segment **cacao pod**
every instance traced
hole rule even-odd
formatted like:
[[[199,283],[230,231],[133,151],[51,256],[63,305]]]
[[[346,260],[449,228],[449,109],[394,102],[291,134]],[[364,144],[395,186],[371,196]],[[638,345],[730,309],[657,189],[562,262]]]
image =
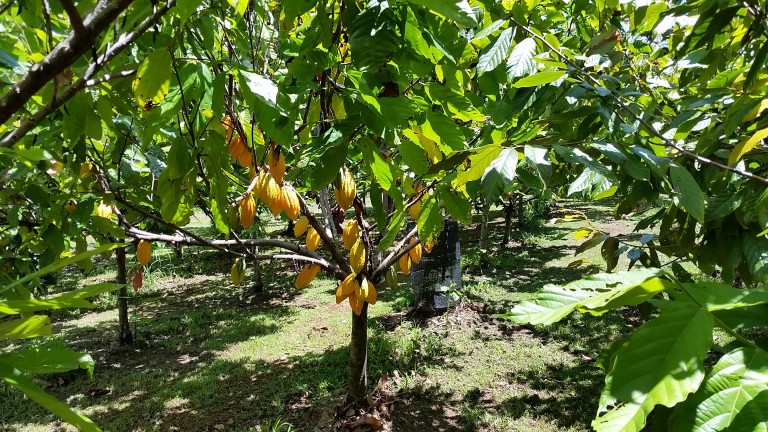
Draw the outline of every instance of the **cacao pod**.
[[[246,147],[244,149],[240,154],[238,158],[238,163],[243,167],[251,167],[253,164],[253,156],[251,152],[251,150]]]
[[[239,220],[238,207],[236,204],[235,206],[231,206],[229,207],[227,212],[229,224],[230,227],[234,228],[238,225],[240,221]]]
[[[236,259],[231,269],[231,280],[234,285],[240,285],[245,278],[246,270],[246,263],[242,257]]]
[[[386,282],[389,287],[395,290],[398,286],[398,279],[396,270],[394,266],[390,266],[387,271],[385,277]]]
[[[146,266],[150,260],[152,251],[151,250],[151,246],[149,242],[145,240],[140,240],[136,248],[136,256],[137,260],[142,266]]]
[[[270,171],[273,176],[278,183],[282,183],[286,169],[285,159],[281,152],[275,147],[270,153]]]
[[[348,220],[343,229],[342,235],[342,239],[344,246],[348,249],[350,249],[360,237],[360,231],[358,222],[355,220]]]
[[[318,232],[313,227],[309,227],[306,238],[306,244],[307,248],[311,251],[315,251],[319,245],[321,240]]]
[[[351,273],[338,285],[336,293],[336,303],[339,304],[340,303],[356,290],[357,281],[355,280],[356,274]]]
[[[294,188],[288,184],[283,187],[283,207],[288,217],[292,220],[296,220],[299,216],[301,209],[298,194]]]
[[[406,276],[410,274],[411,268],[411,260],[409,255],[407,254],[406,254],[399,258],[399,266],[402,273]]]
[[[245,144],[244,140],[239,136],[231,140],[232,141],[228,140],[229,144],[229,153],[232,161],[239,160],[243,152],[249,151]]]
[[[352,174],[345,167],[340,170],[340,179],[338,187],[334,186],[334,195],[338,205],[344,210],[347,210],[352,204],[356,195],[356,186]]]
[[[409,213],[413,219],[418,221],[418,219],[421,207],[421,200],[419,200],[409,207],[408,208]]]
[[[302,216],[294,226],[294,233],[295,237],[299,237],[305,233],[306,232],[309,225],[309,222],[306,216]]]
[[[266,170],[262,169],[259,173],[257,178],[255,187],[254,188],[254,192],[262,201],[266,202],[266,192],[269,182],[270,174]]]
[[[284,209],[285,203],[283,194],[284,190],[282,187],[278,186],[277,193],[277,197],[272,197],[273,201],[270,207],[270,211],[272,212],[273,216],[277,217]]]
[[[97,209],[97,216],[109,219],[112,215],[113,214],[113,210],[111,205],[104,204],[102,201],[98,206]]]
[[[362,284],[363,289],[362,291],[365,295],[364,297],[367,302],[372,305],[376,303],[377,299],[377,292],[375,286],[365,277]]]
[[[139,267],[134,267],[128,272],[127,277],[131,282],[133,290],[136,292],[143,286],[143,270]]]
[[[281,209],[281,189],[280,187],[272,175],[268,174],[266,176],[267,180],[265,189],[263,199],[268,208],[276,215],[280,213]],[[273,209],[276,207],[278,208],[277,212]]]
[[[73,200],[69,200],[66,204],[65,202],[64,208],[66,212],[70,213],[75,210],[76,206],[76,202]]]
[[[359,274],[362,270],[365,264],[366,258],[366,250],[365,245],[362,239],[358,239],[351,248],[350,253],[350,264],[354,273]]]
[[[415,238],[411,240],[411,244],[417,243],[409,250],[409,256],[412,262],[417,264],[420,262],[422,255],[422,246]]]
[[[241,199],[240,204],[240,221],[242,226],[247,229],[251,226],[254,220],[255,216],[256,208],[256,204],[251,193],[248,193]]]
[[[364,299],[358,296],[356,290],[350,294],[348,298],[350,306],[355,315],[360,315],[363,307]]]
[[[80,177],[84,177],[88,175],[92,172],[92,165],[90,161],[86,161],[81,164],[79,173]]]
[[[319,264],[311,264],[304,267],[298,274],[295,282],[295,286],[297,289],[301,289],[309,285],[314,279],[317,275],[321,268]]]

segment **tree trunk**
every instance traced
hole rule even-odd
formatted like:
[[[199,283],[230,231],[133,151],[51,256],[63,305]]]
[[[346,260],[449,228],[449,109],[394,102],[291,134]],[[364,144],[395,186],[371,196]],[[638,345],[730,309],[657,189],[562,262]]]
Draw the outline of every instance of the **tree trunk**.
[[[128,313],[127,290],[126,286],[127,282],[126,255],[125,247],[116,249],[116,255],[117,273],[116,282],[124,286],[118,290],[118,300],[117,304],[118,308],[119,328],[119,340],[120,345],[127,345],[133,343],[133,337],[130,329]]]
[[[367,317],[368,303],[364,303],[362,310],[360,315],[352,314],[352,333],[350,347],[350,372],[347,397],[347,403],[356,405],[364,401],[367,395],[367,345],[368,341],[367,326]]]
[[[329,228],[331,233],[331,237],[335,240],[337,236],[336,229],[331,210],[328,188],[322,188],[319,192],[320,203],[320,207],[325,221],[325,225]]]
[[[512,223],[512,219],[513,213],[515,209],[515,205],[514,198],[510,198],[506,206],[505,204],[505,226],[504,231],[503,244],[506,245],[510,242]]]
[[[517,205],[518,209],[517,208],[518,218],[518,229],[523,229],[525,224],[524,217],[524,196],[520,195],[518,199]]]
[[[260,260],[253,260],[253,271],[254,273],[253,278],[252,293],[260,293],[264,292],[264,287],[260,267]],[[255,254],[258,254],[258,246],[254,251]]]

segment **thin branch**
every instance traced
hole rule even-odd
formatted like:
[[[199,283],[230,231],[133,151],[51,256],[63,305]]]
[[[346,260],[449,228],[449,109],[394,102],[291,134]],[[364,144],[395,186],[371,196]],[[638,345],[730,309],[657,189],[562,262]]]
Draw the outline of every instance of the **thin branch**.
[[[0,147],[10,147],[20,140],[48,116],[77,94],[81,90],[86,87],[88,83],[103,66],[119,54],[152,26],[176,4],[176,0],[170,0],[159,8],[132,31],[119,36],[116,41],[96,62],[91,64],[81,79],[61,91],[57,97],[32,115],[23,120],[20,125],[5,136],[0,141]],[[5,109],[2,104],[2,99],[0,99],[0,125],[4,122],[2,115]],[[17,111],[13,110],[11,115]]]
[[[71,25],[74,30],[75,34],[85,34],[87,30],[84,25],[81,17],[77,9],[73,3],[69,0],[59,0],[63,8],[67,14]]]
[[[418,232],[416,227],[414,227],[395,247],[391,253],[384,259],[382,261],[373,273],[371,277],[371,281],[378,281],[381,275],[383,275],[386,270],[397,262],[400,258],[406,254],[420,242],[409,243],[411,239],[416,237]]]
[[[114,73],[108,73],[100,77],[86,80],[84,87],[92,87],[111,80],[123,78],[130,77],[136,74],[137,70],[132,69],[130,70],[126,70]]]
[[[629,108],[627,104],[621,99],[625,96],[617,94],[614,90],[608,89],[609,93],[618,105],[627,112],[653,135],[660,140],[663,145],[675,150],[684,156],[704,164],[716,167],[722,170],[735,173],[746,178],[758,181],[768,185],[768,179],[738,168],[733,168],[689,151],[678,145],[666,138],[652,125],[649,122]],[[551,44],[544,38],[540,36],[529,28],[523,25],[513,18],[510,18],[511,21],[524,30],[532,37],[541,42],[577,71],[580,74],[594,85],[603,87],[602,83],[596,78],[584,70],[576,63]]]
[[[50,81],[85,54],[93,47],[96,38],[125,10],[129,7],[134,0],[100,0],[84,22],[86,31],[78,33],[72,32],[65,40],[61,42],[40,62],[33,65],[25,76],[19,81],[0,98],[0,125],[4,124],[18,112],[26,103],[30,99]]]

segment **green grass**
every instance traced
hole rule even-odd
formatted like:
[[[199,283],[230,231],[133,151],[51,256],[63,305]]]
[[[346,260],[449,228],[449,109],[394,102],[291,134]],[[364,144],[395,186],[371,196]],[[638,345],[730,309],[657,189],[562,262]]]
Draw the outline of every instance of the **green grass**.
[[[321,277],[301,292],[293,289],[294,267],[284,263],[263,263],[266,292],[244,302],[244,287],[232,287],[228,275],[232,260],[214,252],[185,247],[183,259],[178,259],[171,248],[155,246],[144,289],[131,295],[131,321],[138,343],[128,347],[116,346],[116,317],[114,294],[100,297],[97,309],[52,313],[56,335],[33,344],[44,347],[63,346],[92,353],[97,363],[93,380],[82,371],[37,377],[46,390],[93,418],[106,431],[184,430],[283,431],[330,430],[342,401],[348,372],[351,313],[346,303],[334,304],[335,281]],[[573,225],[545,225],[533,230],[515,231],[512,246],[499,245],[504,223],[495,213],[487,267],[481,269],[475,229],[462,232],[463,304],[447,314],[427,320],[413,320],[406,313],[412,294],[404,278],[397,290],[380,290],[379,302],[369,310],[369,379],[372,389],[384,376],[393,430],[586,431],[596,407],[603,376],[595,361],[603,347],[638,323],[634,310],[608,313],[599,318],[575,315],[551,327],[518,326],[492,316],[507,311],[546,283],[566,283],[600,268],[599,248],[586,254],[589,264],[576,268],[566,268],[574,259]],[[5,386],[0,386],[0,430],[47,431],[66,429],[54,417]],[[112,261],[99,260],[87,278],[70,269],[59,277],[58,290],[113,279]],[[599,224],[631,232],[631,222],[605,220],[608,207],[589,208]],[[280,232],[285,225],[275,223],[267,231]],[[201,233],[209,228],[203,223],[193,228]]]

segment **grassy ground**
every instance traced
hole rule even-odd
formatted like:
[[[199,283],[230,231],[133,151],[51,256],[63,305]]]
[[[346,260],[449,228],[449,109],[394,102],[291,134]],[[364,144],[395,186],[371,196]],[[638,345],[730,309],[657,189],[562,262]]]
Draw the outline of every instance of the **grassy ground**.
[[[82,371],[38,377],[48,391],[93,418],[104,430],[249,431],[297,431],[332,430],[343,396],[347,374],[351,313],[346,303],[336,306],[333,296],[337,282],[321,277],[301,292],[293,289],[294,267],[283,263],[266,263],[263,268],[268,291],[245,303],[241,297],[243,289],[229,284],[230,260],[213,252],[188,248],[180,261],[169,248],[156,248],[144,288],[132,298],[131,320],[138,342],[130,348],[116,345],[115,297],[104,296],[95,311],[69,311],[53,314],[56,336],[34,343],[43,347],[64,346],[91,353],[98,364],[92,380]],[[500,245],[502,219],[493,222],[489,268],[481,267],[476,230],[467,226],[462,233],[463,301],[456,309],[435,318],[417,320],[407,313],[412,294],[405,278],[397,290],[381,290],[378,304],[370,308],[369,380],[377,398],[385,400],[379,410],[392,431],[457,430],[502,431],[586,431],[594,414],[603,377],[594,362],[602,348],[637,322],[631,313],[609,313],[599,319],[577,315],[549,328],[515,325],[492,316],[529,297],[544,284],[570,282],[603,265],[598,248],[586,254],[589,264],[569,269],[576,243],[571,234],[576,224],[544,226],[533,231],[515,232],[511,245]],[[0,386],[0,430],[49,431],[67,429],[53,417],[6,386]],[[111,262],[101,262],[84,282],[75,270],[60,276],[61,286],[110,280],[114,275]],[[583,207],[604,231],[631,232],[631,222],[611,220],[609,208]]]

